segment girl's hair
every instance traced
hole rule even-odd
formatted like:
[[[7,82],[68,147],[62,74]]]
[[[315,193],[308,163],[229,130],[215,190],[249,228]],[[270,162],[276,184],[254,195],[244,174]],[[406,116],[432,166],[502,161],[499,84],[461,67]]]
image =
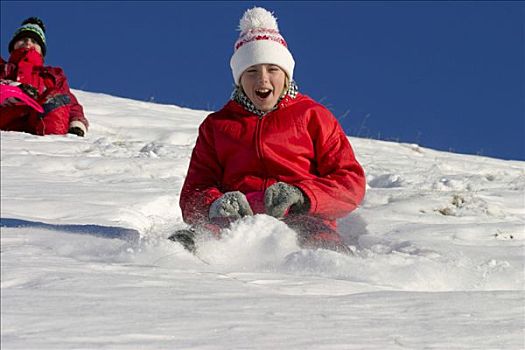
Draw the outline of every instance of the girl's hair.
[[[285,81],[284,88],[280,96],[281,98],[285,96],[288,91],[290,87],[290,80],[287,74],[285,72]]]

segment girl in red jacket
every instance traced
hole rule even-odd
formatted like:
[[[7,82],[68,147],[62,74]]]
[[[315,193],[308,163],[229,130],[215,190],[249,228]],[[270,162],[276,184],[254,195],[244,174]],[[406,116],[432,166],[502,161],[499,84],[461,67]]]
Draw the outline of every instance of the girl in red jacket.
[[[240,21],[240,36],[235,45],[230,64],[236,86],[231,99],[221,110],[210,115],[201,124],[180,199],[183,218],[194,229],[178,232],[169,238],[181,242],[190,250],[194,249],[193,236],[202,226],[219,234],[219,228],[243,216],[264,213],[283,220],[298,233],[299,242],[302,247],[317,247],[348,251],[336,230],[336,220],[350,213],[362,200],[365,190],[365,176],[362,168],[356,160],[348,139],[337,120],[325,107],[299,92],[293,78],[294,60],[272,14],[263,8],[253,8],[246,12]]]
[[[43,65],[46,52],[45,26],[41,20],[35,17],[31,17],[22,22],[22,26],[16,30],[9,44],[9,50],[10,56],[7,62],[0,58],[0,83],[19,87],[43,107],[44,113],[39,113],[20,101],[9,99],[4,101],[0,106],[0,130],[17,131],[27,132],[38,135],[71,133],[84,136],[88,128],[88,122],[84,115],[82,107],[71,92],[62,69]]]

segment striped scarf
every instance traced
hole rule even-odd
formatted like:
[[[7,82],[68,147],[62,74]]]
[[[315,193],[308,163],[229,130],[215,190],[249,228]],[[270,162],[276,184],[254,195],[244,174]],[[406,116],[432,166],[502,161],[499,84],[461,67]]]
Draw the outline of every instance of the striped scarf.
[[[251,113],[252,113],[261,117],[270,112],[264,112],[258,109],[242,90],[240,86],[236,86],[232,94],[230,99],[238,103]],[[297,97],[298,91],[298,87],[294,80],[292,81],[286,93],[281,97],[280,97],[272,111],[278,108],[278,106],[282,99],[287,95],[293,99]]]

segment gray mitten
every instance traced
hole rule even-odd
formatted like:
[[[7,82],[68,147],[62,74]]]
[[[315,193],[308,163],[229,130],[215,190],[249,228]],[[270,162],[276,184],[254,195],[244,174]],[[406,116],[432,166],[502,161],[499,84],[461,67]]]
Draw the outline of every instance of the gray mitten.
[[[253,215],[252,210],[244,194],[239,191],[232,192],[228,192],[213,202],[209,210],[209,219],[218,218],[227,218],[238,219],[247,215]]]
[[[307,201],[299,188],[282,182],[277,182],[265,190],[265,206],[267,214],[277,218],[283,218],[289,209],[291,209],[295,212],[299,212],[305,209],[307,205]]]
[[[34,99],[38,99],[38,96],[39,94],[37,89],[31,85],[27,84],[20,84],[18,86],[22,92],[23,92],[30,97]]]
[[[78,136],[83,137],[84,135],[84,131],[79,127],[71,127],[68,131],[69,134],[74,134]]]

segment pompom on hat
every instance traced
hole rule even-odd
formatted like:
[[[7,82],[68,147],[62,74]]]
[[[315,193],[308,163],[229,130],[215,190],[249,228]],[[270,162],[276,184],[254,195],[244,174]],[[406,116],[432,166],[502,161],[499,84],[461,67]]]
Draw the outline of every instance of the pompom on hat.
[[[292,55],[288,49],[286,42],[279,32],[277,21],[271,12],[261,7],[255,7],[246,11],[240,21],[239,27],[240,35],[235,44],[233,56],[231,58],[230,65],[236,86],[240,84],[240,78],[242,74],[248,67],[259,64],[273,64],[278,65],[287,75],[292,82],[295,63]]]
[[[9,43],[8,49],[10,53],[14,50],[14,46],[17,41],[23,38],[29,37],[33,39],[38,43],[41,48],[42,56],[45,56],[46,52],[45,26],[42,20],[36,17],[30,17],[23,21],[21,27],[18,28],[13,35],[13,37]]]

